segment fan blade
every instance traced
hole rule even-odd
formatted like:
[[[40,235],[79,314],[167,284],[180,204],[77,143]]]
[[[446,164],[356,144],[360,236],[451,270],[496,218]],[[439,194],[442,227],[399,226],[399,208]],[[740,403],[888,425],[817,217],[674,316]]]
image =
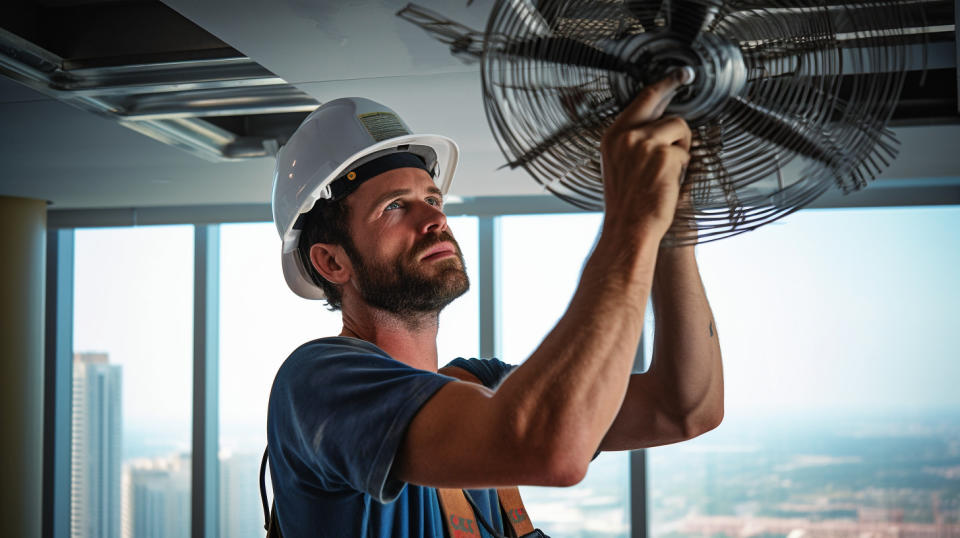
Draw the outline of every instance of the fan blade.
[[[503,5],[514,13],[516,21],[519,21],[526,29],[526,34],[530,35],[543,36],[551,34],[550,24],[537,8],[530,0],[505,0]]]
[[[512,169],[521,166],[526,166],[558,144],[574,139],[582,134],[584,127],[572,124],[568,124],[557,130],[557,131],[543,139],[538,143],[505,165]]]
[[[744,130],[756,136],[779,145],[789,150],[823,162],[835,170],[843,170],[846,159],[842,149],[829,144],[827,140],[810,129],[806,129],[795,120],[744,99],[735,95],[728,102],[732,107],[734,116],[742,118],[740,125]]]
[[[693,42],[703,29],[712,21],[718,10],[716,5],[710,4],[710,0],[667,0],[667,25],[672,32],[676,34],[684,41],[689,44]]]
[[[559,143],[575,139],[594,129],[603,129],[608,125],[612,118],[619,113],[620,107],[616,103],[610,102],[593,108],[579,117],[572,114],[572,109],[567,109],[568,121],[550,134],[540,139],[540,141],[506,164],[511,168],[527,165]]]
[[[627,4],[639,4],[645,2],[653,5],[644,9],[645,13],[652,10],[650,23],[659,10],[659,0],[578,0],[574,1],[540,0],[536,3],[538,12],[549,25],[551,35],[573,37],[582,37],[586,35],[600,36],[609,38],[640,22]],[[651,30],[645,26],[644,31]]]
[[[655,26],[655,20],[662,8],[661,3],[657,0],[626,0],[624,6],[628,12],[636,18],[643,27],[645,32],[650,32],[654,30]]]
[[[624,73],[639,80],[642,71],[636,66],[626,62],[615,56],[580,41],[564,37],[540,37],[520,42],[509,42],[498,49],[497,53],[526,59],[550,62],[566,65],[570,65],[586,67],[609,71]]]

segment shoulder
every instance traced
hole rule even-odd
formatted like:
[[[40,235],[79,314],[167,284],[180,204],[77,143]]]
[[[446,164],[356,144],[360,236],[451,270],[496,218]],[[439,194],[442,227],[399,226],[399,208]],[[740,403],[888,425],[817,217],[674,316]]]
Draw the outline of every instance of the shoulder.
[[[385,358],[391,358],[385,352],[375,345],[369,342],[354,338],[337,336],[321,338],[303,344],[293,351],[286,362],[316,359],[335,359],[345,356],[367,355]]]
[[[391,357],[375,345],[358,339],[339,337],[329,337],[305,343],[292,352],[280,367],[272,384],[270,402],[309,403],[313,405],[327,401],[332,403],[338,399],[349,397],[350,392],[391,380],[399,381],[427,373],[413,368]]]
[[[329,337],[308,342],[295,349],[279,368],[271,390],[271,401],[279,398],[285,401],[291,396],[296,400],[313,403],[355,397],[359,391],[382,390],[405,387],[405,390],[415,390],[420,384],[451,381],[451,378],[432,372],[415,368],[393,358],[374,344],[362,340],[345,337]]]
[[[377,346],[362,340],[344,337],[327,337],[308,342],[300,346],[292,352],[280,367],[277,374],[278,379],[300,376],[307,370],[348,368],[359,363],[380,362],[378,361],[396,362]]]
[[[495,389],[503,380],[515,367],[495,358],[486,359],[468,358],[470,359],[460,357],[455,359],[446,365],[449,367],[455,367],[463,369],[477,377],[488,388]]]

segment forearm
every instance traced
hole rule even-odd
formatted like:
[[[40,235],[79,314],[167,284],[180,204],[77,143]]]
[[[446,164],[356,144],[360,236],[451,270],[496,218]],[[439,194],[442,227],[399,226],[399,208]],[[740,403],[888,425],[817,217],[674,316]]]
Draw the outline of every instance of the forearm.
[[[498,390],[496,398],[502,398],[506,405],[518,406],[513,414],[518,422],[512,429],[528,448],[543,442],[541,449],[548,452],[557,447],[584,465],[589,461],[616,415],[622,403],[643,325],[643,313],[653,282],[658,240],[655,236],[641,241],[635,248],[619,239],[602,237],[586,266],[579,286],[565,314],[533,355],[510,376]]]
[[[660,253],[654,278],[652,295],[654,307],[655,331],[652,363],[648,373],[663,408],[672,413],[694,434],[717,425],[723,412],[723,382],[721,358],[717,328],[700,278],[693,247],[664,248]]]

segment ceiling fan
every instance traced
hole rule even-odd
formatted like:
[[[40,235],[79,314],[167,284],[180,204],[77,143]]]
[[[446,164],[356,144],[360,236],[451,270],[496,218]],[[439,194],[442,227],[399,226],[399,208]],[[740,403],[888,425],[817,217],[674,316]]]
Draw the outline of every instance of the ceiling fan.
[[[664,239],[666,244],[686,244],[715,240],[751,230],[798,210],[834,186],[846,193],[863,188],[887,167],[897,152],[897,141],[888,126],[908,74],[920,69],[923,87],[929,42],[954,33],[952,1],[872,0],[849,3],[809,0],[499,0],[493,5],[484,31],[474,30],[412,3],[397,14],[427,31],[463,60],[480,64],[483,100],[490,127],[510,167],[522,167],[549,192],[578,207],[598,211],[604,206],[599,147],[603,131],[642,88],[676,69],[688,70],[693,81],[682,87],[665,112],[685,117],[695,135],[685,181],[691,203],[678,208],[676,223]]]

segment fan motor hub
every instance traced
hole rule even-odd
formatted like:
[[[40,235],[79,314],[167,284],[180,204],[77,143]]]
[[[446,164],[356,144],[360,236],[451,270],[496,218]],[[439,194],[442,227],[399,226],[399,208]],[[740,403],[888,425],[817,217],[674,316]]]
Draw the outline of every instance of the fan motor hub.
[[[739,49],[736,45],[714,34],[701,33],[692,44],[669,31],[639,34],[618,44],[616,54],[639,67],[644,76],[640,79],[624,74],[614,77],[612,87],[618,101],[625,105],[632,101],[642,88],[663,78],[672,70],[684,66],[692,67],[696,73],[695,81],[691,85],[681,87],[665,112],[680,116],[693,123],[713,112],[729,98],[741,94],[746,82],[746,67]]]

